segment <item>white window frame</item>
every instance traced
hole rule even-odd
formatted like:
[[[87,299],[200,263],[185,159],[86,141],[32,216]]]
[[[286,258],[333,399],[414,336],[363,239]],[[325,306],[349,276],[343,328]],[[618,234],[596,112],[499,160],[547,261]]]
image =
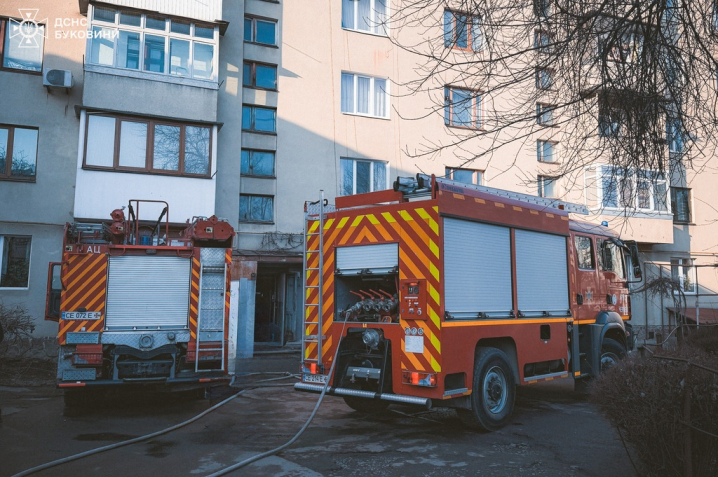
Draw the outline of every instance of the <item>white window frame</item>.
[[[451,86],[446,86],[444,90],[445,97],[444,100],[444,124],[448,127],[468,129],[483,129],[484,114],[483,107],[483,92],[469,89]],[[458,91],[466,92],[470,96],[471,106],[471,125],[465,125],[454,121],[454,108],[457,103],[454,99],[454,94]]]
[[[377,36],[388,37],[390,30],[388,24],[380,25],[377,21],[377,11],[375,7],[376,0],[370,0],[370,7],[371,17],[368,22],[371,26],[371,30],[365,30],[357,28],[359,15],[358,14],[359,1],[351,1],[354,8],[354,13],[353,15],[354,23],[353,27],[343,26],[343,9],[345,4],[345,0],[342,0],[342,29],[346,30],[375,35]],[[388,20],[391,16],[391,0],[385,0],[385,18]]]
[[[390,119],[391,101],[390,85],[391,83],[388,78],[378,77],[373,77],[368,75],[360,74],[345,71],[341,71],[341,75],[349,75],[353,76],[353,111],[340,111],[344,114],[353,115],[383,119]],[[358,78],[370,79],[369,98],[369,113],[362,113],[358,112]],[[375,80],[385,80],[386,88],[385,87],[386,102],[386,115],[382,116],[370,113],[375,112]],[[342,95],[341,86],[341,76],[340,79],[340,104]]]
[[[484,181],[484,175],[485,171],[476,169],[460,168],[448,167],[448,165],[445,169],[445,177],[451,180],[457,180],[453,178],[456,171],[464,171],[472,173],[472,184],[477,185],[483,185]]]
[[[553,199],[559,197],[558,184],[558,178],[556,177],[545,175],[537,175],[537,192],[539,197]],[[546,195],[545,189],[545,185],[546,181],[552,183],[553,191],[553,195]]]
[[[615,174],[616,181],[620,178],[627,178],[631,183],[632,199],[634,203],[625,207],[621,206],[621,195],[620,184],[616,183],[616,206],[608,206],[604,205],[604,189],[603,184],[604,170],[608,170],[611,175],[615,175],[610,170],[614,167],[607,165],[598,165],[596,169],[596,177],[595,186],[597,189],[597,196],[598,208],[605,210],[621,211],[627,209],[639,212],[666,215],[672,215],[670,193],[668,180],[664,177],[659,179],[649,180],[650,187],[649,187],[651,207],[647,208],[640,208],[638,202],[638,193],[637,189],[639,181],[644,180],[639,178],[635,171],[631,170],[627,177],[623,176],[623,171],[617,171]],[[666,210],[660,210],[656,209],[655,185],[659,183],[663,183],[666,191]],[[659,171],[649,170],[643,172],[649,175],[659,175]]]
[[[558,158],[558,142],[556,141],[544,139],[539,139],[536,141],[537,161],[546,164],[556,164],[560,162]],[[552,149],[552,160],[550,161],[545,160],[543,144],[550,144]]]
[[[352,161],[352,195],[357,194],[357,162],[365,162],[371,164],[370,169],[369,186],[369,192],[375,192],[374,187],[374,164],[377,163],[384,164],[386,169],[386,182],[385,189],[390,189],[390,169],[389,162],[385,161],[366,159],[360,159],[349,157],[340,157],[339,192],[338,196],[341,196],[343,179],[341,168],[341,161],[344,160]],[[384,190],[383,188],[378,190]]]
[[[30,237],[30,246],[30,258],[28,264],[28,272],[27,287],[0,287],[0,290],[4,291],[19,290],[29,290],[30,286],[31,279],[32,263],[32,252],[33,242],[31,234]],[[4,258],[3,251],[4,251],[5,239],[6,236],[23,236],[25,235],[0,234],[0,272],[2,269],[4,264],[3,262]]]
[[[687,291],[683,290],[683,293],[687,295],[696,295],[698,291],[698,287],[696,285],[696,274],[697,270],[693,258],[679,258],[671,258],[671,276],[673,276],[673,271],[676,270],[680,284],[682,290],[685,286],[684,281],[684,276],[688,276],[692,281],[693,291]]]
[[[130,12],[141,16],[141,23],[139,27],[135,26],[120,24],[120,16],[123,9],[116,8],[114,23],[94,18],[95,5],[90,4],[88,14],[88,39],[86,45],[86,67],[95,68],[111,68],[113,72],[129,76],[135,76],[148,79],[153,78],[162,78],[167,81],[182,83],[183,82],[218,83],[219,27],[208,22],[186,20],[190,23],[190,34],[175,33],[171,31],[171,17],[165,17],[165,30],[146,29],[147,16],[155,17],[163,15],[148,13]],[[92,57],[93,27],[99,27],[113,31],[113,66],[92,63]],[[138,69],[125,68],[117,65],[120,30],[139,34],[140,38]],[[165,49],[164,68],[162,73],[144,70],[145,50],[145,35],[165,37]],[[170,74],[171,61],[170,48],[170,39],[184,40],[190,42],[188,64],[191,74],[187,76],[174,75]],[[213,46],[212,73],[212,78],[198,78],[194,76],[194,56],[195,44],[204,44]],[[195,30],[198,23],[200,27],[213,27],[214,31],[213,39],[195,37]],[[112,9],[107,6],[102,9]]]

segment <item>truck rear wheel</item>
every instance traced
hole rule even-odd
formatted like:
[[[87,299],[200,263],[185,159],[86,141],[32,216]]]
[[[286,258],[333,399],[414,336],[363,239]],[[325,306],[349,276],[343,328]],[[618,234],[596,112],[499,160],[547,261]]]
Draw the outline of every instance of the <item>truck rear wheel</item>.
[[[507,424],[511,417],[515,399],[515,382],[512,370],[507,357],[503,351],[495,348],[482,348],[478,351],[475,362],[472,394],[470,398],[471,410],[458,410],[460,417],[469,427],[491,431],[499,429]]]
[[[345,396],[343,398],[346,404],[355,411],[368,414],[378,414],[386,411],[390,403],[388,401],[372,399]]]

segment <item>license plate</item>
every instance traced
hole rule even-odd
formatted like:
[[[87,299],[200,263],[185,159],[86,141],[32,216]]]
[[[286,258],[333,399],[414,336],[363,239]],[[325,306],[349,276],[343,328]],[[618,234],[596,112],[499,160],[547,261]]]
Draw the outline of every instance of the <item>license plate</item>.
[[[99,320],[103,317],[101,312],[91,312],[62,312],[62,320]]]
[[[315,383],[325,384],[327,381],[327,376],[325,375],[303,374],[303,380],[304,382]]]

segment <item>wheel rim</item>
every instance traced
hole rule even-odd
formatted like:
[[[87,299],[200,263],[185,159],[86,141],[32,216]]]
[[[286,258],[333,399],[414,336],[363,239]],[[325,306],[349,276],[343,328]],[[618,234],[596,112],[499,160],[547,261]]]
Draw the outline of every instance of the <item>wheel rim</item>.
[[[505,375],[502,369],[498,366],[494,366],[488,370],[483,381],[483,399],[486,409],[490,412],[494,414],[500,413],[505,407],[508,395],[508,388]]]
[[[612,352],[604,352],[601,356],[601,361],[600,363],[601,371],[604,371],[614,366],[618,363],[619,359],[617,355]]]

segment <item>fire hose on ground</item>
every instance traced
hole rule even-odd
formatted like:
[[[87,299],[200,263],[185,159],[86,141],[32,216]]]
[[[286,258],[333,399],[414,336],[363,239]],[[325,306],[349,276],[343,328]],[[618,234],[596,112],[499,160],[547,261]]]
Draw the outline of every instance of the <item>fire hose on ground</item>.
[[[13,475],[12,477],[23,477],[44,470],[104,452],[151,439],[168,433],[186,426],[196,421],[215,410],[223,406],[249,390],[264,387],[287,386],[287,384],[259,384],[242,390],[195,416],[185,421],[165,429],[142,436],[86,451],[43,464],[23,471]],[[212,474],[208,477],[221,476],[267,457],[277,454],[294,443],[306,430],[316,414],[329,386],[328,378],[313,410],[302,428],[286,443],[274,449],[256,455]],[[297,376],[290,373],[249,373],[241,376],[243,377],[255,375],[274,374],[282,374],[283,376],[259,381],[256,383],[265,383],[269,381],[274,381]],[[328,376],[332,375],[339,349],[338,345]]]

